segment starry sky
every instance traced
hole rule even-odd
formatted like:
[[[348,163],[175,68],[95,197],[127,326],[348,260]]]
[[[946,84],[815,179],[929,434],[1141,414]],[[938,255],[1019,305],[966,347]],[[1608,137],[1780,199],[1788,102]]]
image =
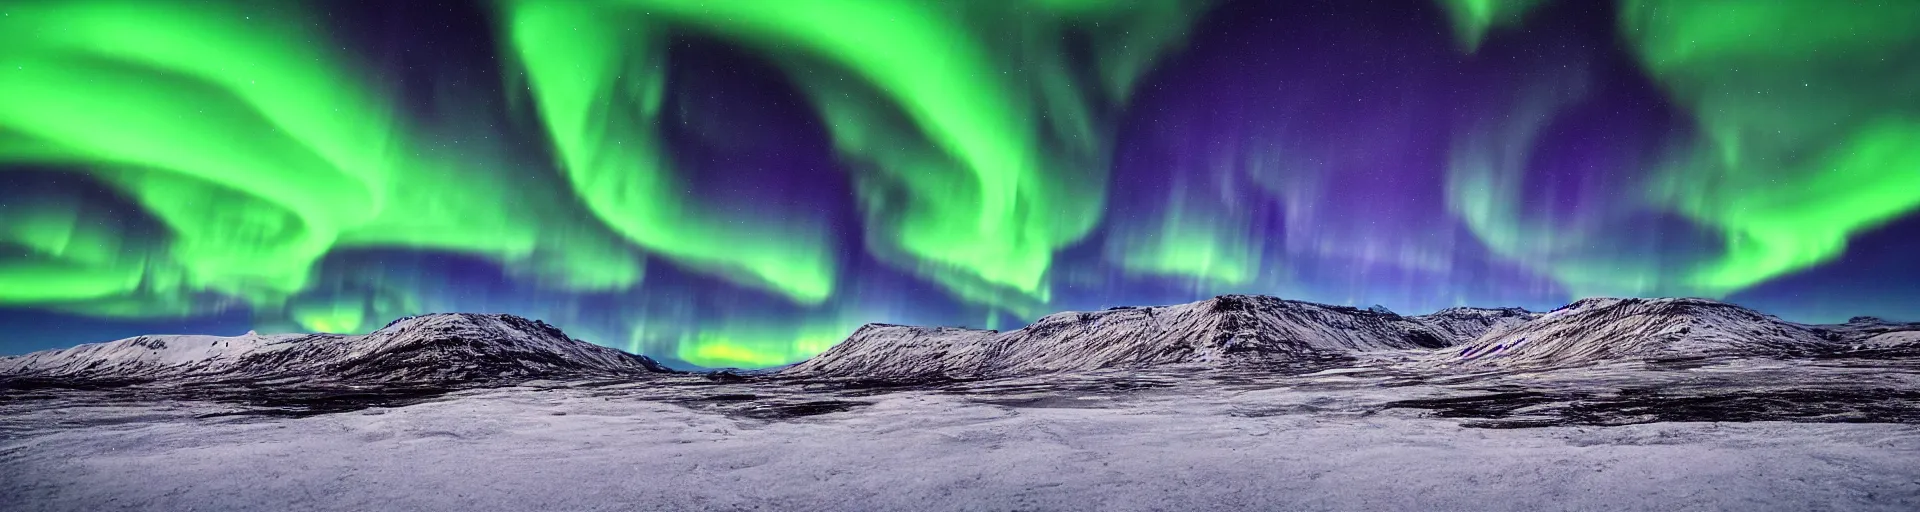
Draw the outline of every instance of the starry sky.
[[[1459,305],[1551,308],[1589,296],[1695,296],[1729,300],[1802,322],[1837,322],[1859,314],[1920,321],[1920,29],[1920,2],[1796,0],[1304,0],[1294,1],[1090,0],[558,0],[327,2],[0,0],[0,353],[17,353],[149,333],[368,332],[401,315],[448,311],[501,312],[548,320],[580,338],[693,367],[765,367],[807,358],[869,321],[1011,329],[1052,311],[1182,302],[1246,292],[1415,313]]]

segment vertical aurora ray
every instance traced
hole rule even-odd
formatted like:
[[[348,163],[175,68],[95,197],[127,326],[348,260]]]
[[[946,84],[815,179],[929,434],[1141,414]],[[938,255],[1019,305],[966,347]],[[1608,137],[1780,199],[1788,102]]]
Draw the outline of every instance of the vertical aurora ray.
[[[1566,119],[1571,105],[1586,99],[1586,76],[1575,74],[1557,81],[1543,81],[1518,94],[1519,99],[1506,113],[1465,128],[1450,157],[1446,187],[1449,209],[1473,235],[1497,256],[1548,276],[1572,296],[1637,296],[1675,291],[1658,261],[1618,253],[1618,248],[1634,246],[1612,231],[1622,226],[1620,205],[1593,198],[1590,191],[1574,204],[1598,205],[1585,210],[1557,211],[1551,208],[1527,212],[1524,207],[1528,202],[1551,203],[1553,198],[1533,199],[1527,189],[1529,174],[1540,174],[1535,156],[1544,128],[1557,119]]]
[[[1245,285],[1260,277],[1263,249],[1259,233],[1263,231],[1254,218],[1262,202],[1256,194],[1250,197],[1240,191],[1254,188],[1248,176],[1257,173],[1253,165],[1242,165],[1227,157],[1219,159],[1207,168],[1176,174],[1165,190],[1160,207],[1146,210],[1152,213],[1145,218],[1117,218],[1110,221],[1105,257],[1129,273],[1192,280],[1200,289]]]
[[[1231,31],[1195,35],[1188,57],[1170,61],[1152,88],[1142,93],[1117,157],[1104,257],[1119,269],[1129,287],[1160,286],[1167,278],[1190,281],[1184,297],[1228,292],[1265,293],[1331,302],[1366,301],[1411,308],[1457,302],[1457,288],[1444,285],[1469,274],[1458,259],[1454,220],[1445,215],[1438,164],[1446,134],[1430,128],[1446,119],[1442,98],[1454,98],[1458,71],[1443,67],[1459,58],[1443,31],[1405,32],[1403,13],[1352,13],[1332,5],[1248,3],[1229,4],[1213,16],[1240,20]],[[1395,62],[1399,66],[1350,66],[1352,62]]]

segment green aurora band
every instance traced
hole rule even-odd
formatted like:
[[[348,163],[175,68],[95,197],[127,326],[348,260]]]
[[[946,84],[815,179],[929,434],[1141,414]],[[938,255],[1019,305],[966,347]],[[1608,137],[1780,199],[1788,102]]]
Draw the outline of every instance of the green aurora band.
[[[1636,185],[1647,192],[1645,202],[1615,205],[1614,211],[1556,219],[1527,214],[1516,209],[1533,134],[1579,95],[1579,83],[1560,83],[1523,96],[1503,127],[1470,127],[1451,164],[1448,204],[1476,236],[1496,253],[1542,271],[1577,295],[1685,295],[1721,297],[1840,256],[1852,234],[1884,224],[1920,206],[1920,107],[1911,93],[1920,85],[1920,71],[1888,63],[1920,49],[1920,5],[1894,2],[1841,7],[1815,0],[1767,2],[1671,0],[1630,0],[1621,4],[1620,25],[1635,56],[1675,101],[1692,112],[1702,135]],[[1634,256],[1646,253],[1599,234],[1640,212],[1622,207],[1674,213],[1722,233],[1721,254],[1678,266]]]
[[[1547,0],[1436,0],[1450,18],[1455,37],[1462,50],[1470,54],[1480,47],[1492,29],[1519,25],[1527,13]]]
[[[1272,170],[1263,168],[1257,158],[1250,158],[1242,165],[1230,159],[1218,159],[1206,168],[1176,174],[1167,188],[1164,201],[1145,218],[1115,218],[1110,223],[1105,257],[1122,268],[1138,274],[1189,281],[1197,293],[1203,294],[1228,291],[1253,282],[1260,276],[1263,246],[1254,221],[1255,207],[1234,193],[1237,188],[1250,187],[1249,180],[1269,174]]]
[[[1681,286],[1718,296],[1838,257],[1852,234],[1878,226],[1920,206],[1920,108],[1913,91],[1920,90],[1920,69],[1893,63],[1913,57],[1920,44],[1920,4],[1907,1],[1840,5],[1816,0],[1761,2],[1673,0],[1633,0],[1622,5],[1621,24],[1643,64],[1677,102],[1692,109],[1705,136],[1692,153],[1669,165],[1651,187],[1652,200],[1725,234],[1725,254],[1687,274]]]
[[[686,2],[627,0],[673,20],[775,51],[788,48],[841,67],[850,77],[797,76],[810,89],[842,152],[868,169],[856,181],[869,219],[869,248],[887,260],[942,282],[953,292],[971,300],[1026,302],[1017,296],[1047,301],[1045,278],[1054,251],[1087,235],[1097,226],[1103,209],[1106,143],[1111,131],[1093,117],[1122,100],[1136,75],[1180,36],[1196,2],[1066,0],[1019,2],[910,2],[894,0],[835,0],[808,2],[691,4]],[[1093,37],[1105,51],[1098,62],[1106,82],[1105,91],[1074,82],[1058,40],[1075,20],[1106,22]],[[892,106],[845,100],[876,96],[892,100]]]
[[[202,293],[235,298],[260,311],[278,310],[312,287],[313,265],[331,250],[359,247],[403,247],[476,253],[548,277],[555,286],[576,289],[621,289],[639,283],[643,260],[625,247],[591,243],[603,233],[568,212],[561,196],[536,193],[465,163],[488,159],[455,155],[427,158],[412,150],[386,102],[362,87],[340,59],[317,48],[299,16],[271,17],[214,2],[189,11],[150,2],[101,2],[10,4],[0,51],[8,77],[0,86],[1,161],[86,172],[124,192],[164,226],[164,234],[147,236],[146,251],[104,255],[57,240],[112,239],[126,235],[102,229],[101,223],[68,221],[74,213],[41,210],[8,231],[9,240],[29,248],[27,258],[2,262],[0,302],[41,304],[51,308],[114,316],[182,315],[223,308],[228,302],[199,299]],[[356,303],[319,307],[302,298],[292,316],[321,320],[300,322],[306,329],[346,333],[362,329],[358,314],[318,314],[322,310],[356,310]]]
[[[671,169],[671,158],[659,148],[655,124],[665,86],[659,30],[640,17],[583,2],[535,1],[513,3],[507,13],[509,40],[523,63],[538,107],[556,147],[568,181],[597,216],[639,246],[667,258],[694,267],[710,267],[716,275],[734,277],[746,285],[762,285],[802,303],[816,304],[832,295],[835,265],[827,250],[822,227],[806,222],[768,223],[763,215],[733,215],[692,204]]]
[[[667,140],[668,51],[675,38],[706,38],[770,56],[817,116],[853,187],[849,196],[822,199],[858,209],[863,250],[878,262],[929,283],[993,324],[1055,310],[1057,286],[1098,285],[1106,274],[1179,282],[1193,293],[1277,292],[1291,268],[1271,255],[1375,250],[1366,236],[1315,247],[1290,224],[1309,221],[1316,170],[1277,162],[1315,159],[1277,149],[1310,141],[1246,139],[1228,144],[1247,153],[1177,170],[1139,215],[1108,211],[1117,133],[1143,78],[1180,46],[1211,3],[1178,0],[806,1],[510,0],[491,2],[508,90],[545,153],[528,157],[491,141],[516,136],[448,112],[415,116],[323,31],[321,17],[292,3],[265,10],[236,0],[178,4],[131,0],[0,1],[0,171],[61,172],[108,188],[140,211],[115,210],[71,194],[40,194],[0,201],[0,306],[117,318],[183,318],[245,308],[263,330],[365,332],[394,317],[452,307],[428,293],[454,286],[403,264],[362,263],[353,256],[394,249],[452,254],[492,263],[556,311],[604,301],[623,313],[624,333],[593,337],[711,367],[764,367],[793,362],[824,350],[882,309],[889,298],[859,278],[825,215],[804,206],[743,204],[700,197]],[[1545,72],[1452,139],[1445,167],[1445,211],[1487,252],[1548,279],[1567,295],[1695,295],[1723,297],[1838,258],[1854,237],[1920,209],[1920,68],[1894,63],[1920,54],[1920,2],[1622,0],[1617,21],[1625,49],[1694,126],[1645,166],[1616,169],[1638,201],[1581,200],[1578,212],[1525,209],[1536,140],[1585,98],[1587,75]],[[647,275],[649,261],[720,281],[781,303],[782,316],[705,318]],[[1497,33],[1553,6],[1547,0],[1437,0],[1464,60],[1502,43]],[[1627,232],[1650,215],[1681,220],[1716,237],[1704,253],[1648,256],[1671,241]],[[1382,242],[1377,252],[1413,267],[1445,271],[1448,251]],[[1278,204],[1288,213],[1287,240],[1269,239],[1261,210]],[[1090,245],[1100,268],[1064,268],[1062,253]],[[1262,194],[1267,203],[1248,203],[1242,189]]]
[[[1578,198],[1583,210],[1550,215],[1524,211],[1528,166],[1543,128],[1566,115],[1562,112],[1587,96],[1584,74],[1568,73],[1561,79],[1540,81],[1516,96],[1517,101],[1502,115],[1460,131],[1468,135],[1457,140],[1450,160],[1447,184],[1449,210],[1494,254],[1548,276],[1576,296],[1629,296],[1697,293],[1660,288],[1671,276],[1664,276],[1662,262],[1640,260],[1641,247],[1622,242],[1630,238],[1607,230],[1628,220],[1634,212],[1593,198]]]
[[[811,2],[550,1],[530,0],[502,4],[512,51],[526,68],[529,84],[570,179],[600,217],[643,247],[667,256],[737,268],[803,304],[817,304],[833,293],[834,269],[818,227],[797,223],[753,229],[756,217],[731,219],[676,206],[670,160],[654,141],[663,80],[661,44],[674,31],[691,31],[753,46],[814,66],[792,69],[793,78],[813,98],[841,153],[854,165],[870,250],[883,260],[935,280],[961,299],[1031,317],[1050,297],[1045,280],[1054,251],[1087,236],[1100,222],[1112,113],[1150,62],[1175,43],[1201,3],[1167,1],[910,2],[893,0],[827,0]],[[713,361],[712,354],[736,354],[735,361],[762,366],[781,343],[752,343],[763,348],[747,351],[733,334],[703,332],[684,336],[679,346],[687,361]],[[1060,34],[1081,29],[1097,44],[1099,84],[1083,84],[1070,72]]]

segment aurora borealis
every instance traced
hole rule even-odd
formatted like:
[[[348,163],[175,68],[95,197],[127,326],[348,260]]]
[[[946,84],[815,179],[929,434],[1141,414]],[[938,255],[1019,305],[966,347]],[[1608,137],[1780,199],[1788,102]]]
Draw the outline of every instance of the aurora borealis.
[[[507,312],[548,320],[580,338],[688,365],[756,367],[789,363],[825,349],[866,321],[1010,328],[1052,311],[1191,301],[1227,292],[1422,312],[1454,305],[1553,307],[1584,296],[1697,296],[1730,300],[1803,321],[1839,321],[1856,314],[1920,317],[1920,1],[1718,0],[1317,2],[1102,0],[911,1],[907,0],[519,0],[452,2],[186,2],[73,0],[0,2],[0,333],[0,352],[14,353],[151,332],[369,331],[398,316],[441,311]]]

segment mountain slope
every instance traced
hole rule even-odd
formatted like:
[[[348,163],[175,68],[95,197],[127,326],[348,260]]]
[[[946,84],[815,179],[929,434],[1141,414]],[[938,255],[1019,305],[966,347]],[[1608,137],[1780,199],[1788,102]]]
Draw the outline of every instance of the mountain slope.
[[[49,350],[0,358],[0,375],[11,376],[61,377],[111,379],[149,379],[178,374],[215,372],[248,354],[279,349],[307,338],[331,336],[291,334],[264,336],[251,333],[241,336],[229,337],[194,335],[146,335],[109,342],[78,345],[72,348]]]
[[[1441,310],[1431,314],[1409,317],[1413,320],[1427,326],[1438,334],[1456,340],[1454,344],[1466,343],[1477,339],[1491,332],[1507,329],[1531,321],[1540,315],[1520,308],[1488,308],[1454,307]]]
[[[372,382],[459,382],[585,375],[640,376],[667,370],[648,358],[576,340],[548,324],[510,315],[434,314],[400,319],[377,331],[361,336],[291,334],[226,337],[183,335],[144,336],[0,359],[0,376],[109,380],[202,379],[325,379]]]
[[[1815,332],[1839,346],[1839,350],[1827,355],[1837,357],[1851,357],[1894,358],[1920,357],[1920,323],[1891,322],[1873,317],[1856,317],[1843,324],[1820,325],[1808,326]]]
[[[1449,317],[1421,320],[1386,312],[1285,300],[1266,296],[1230,295],[1193,303],[1161,307],[1119,308],[1093,312],[1069,312],[1049,315],[1028,326],[1007,332],[868,324],[828,351],[782,371],[782,375],[889,379],[994,376],[1178,363],[1232,364],[1240,362],[1285,361],[1334,356],[1363,351],[1447,347],[1465,340],[1455,335],[1514,321],[1494,312],[1467,321]]]
[[[1708,300],[1684,298],[1641,299],[1594,298],[1581,300],[1516,326],[1488,334],[1472,342],[1440,354],[1447,361],[1463,364],[1520,367],[1552,367],[1581,365],[1626,358],[1656,358],[1716,355],[1779,355],[1802,354],[1835,348],[1836,343],[1811,326],[1791,323],[1735,305]]]

